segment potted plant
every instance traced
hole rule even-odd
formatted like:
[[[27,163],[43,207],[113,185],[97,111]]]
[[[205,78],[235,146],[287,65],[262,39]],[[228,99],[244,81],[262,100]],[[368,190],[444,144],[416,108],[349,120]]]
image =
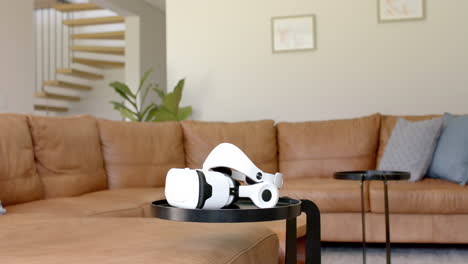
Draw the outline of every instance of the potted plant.
[[[185,83],[185,79],[180,79],[172,92],[166,93],[156,84],[151,83],[145,86],[145,82],[151,73],[149,69],[142,77],[137,90],[135,93],[124,83],[116,81],[109,84],[120,96],[124,100],[120,102],[113,101],[109,102],[114,106],[114,109],[118,110],[123,118],[138,122],[180,121],[187,119],[192,113],[192,106],[179,107]],[[154,92],[161,98],[162,103],[158,105],[154,102],[142,108],[145,104],[147,98],[150,92]],[[138,100],[141,96],[141,102],[139,105]]]

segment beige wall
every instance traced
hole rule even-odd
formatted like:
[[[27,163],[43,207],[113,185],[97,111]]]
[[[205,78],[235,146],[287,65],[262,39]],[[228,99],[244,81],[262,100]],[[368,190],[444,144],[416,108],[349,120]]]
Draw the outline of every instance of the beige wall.
[[[194,105],[195,119],[232,121],[267,118],[292,121],[351,117],[379,112],[397,114],[420,114],[449,112],[468,113],[468,20],[466,14],[468,4],[467,0],[427,1],[427,18],[423,21],[377,24],[377,0],[254,0],[169,0],[167,4],[168,87],[172,87],[179,78],[187,77],[186,87],[183,103]],[[310,13],[317,14],[317,28],[318,50],[311,52],[272,54],[270,20],[272,16],[293,15]]]
[[[9,1],[5,0],[1,0],[2,8],[0,8],[0,108],[0,112],[9,112],[32,113],[33,109],[32,97],[34,90],[34,57],[33,18],[32,14],[33,6],[33,0]]]

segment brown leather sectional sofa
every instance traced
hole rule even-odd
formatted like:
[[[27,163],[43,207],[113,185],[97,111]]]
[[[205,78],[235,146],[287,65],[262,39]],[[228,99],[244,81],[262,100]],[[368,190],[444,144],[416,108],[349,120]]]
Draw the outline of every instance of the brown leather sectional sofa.
[[[286,180],[280,195],[313,200],[322,212],[322,241],[351,242],[361,241],[360,196],[359,182],[333,180],[332,176],[334,171],[375,169],[398,117],[377,114],[355,119],[292,123],[261,121],[231,123],[187,121],[179,123],[135,123],[99,120],[89,116],[62,118],[0,114],[0,199],[7,208],[8,214],[0,217],[0,254],[3,263],[49,263],[59,259],[72,263],[102,263],[105,258],[117,258],[123,262],[156,258],[164,263],[204,263],[215,258],[221,263],[273,263],[277,260],[278,236],[281,244],[284,239],[284,222],[280,221],[263,224],[204,225],[155,220],[150,218],[149,202],[163,198],[166,172],[173,167],[199,168],[211,149],[221,142],[228,142],[238,145],[262,169],[268,172],[281,171]],[[468,243],[468,188],[442,180],[426,179],[420,182],[389,182],[392,242],[411,243]],[[365,185],[367,240],[373,242],[384,242],[383,190],[380,181]],[[305,234],[305,219],[302,215],[298,221],[298,237]],[[434,116],[407,117],[413,120],[427,119]]]

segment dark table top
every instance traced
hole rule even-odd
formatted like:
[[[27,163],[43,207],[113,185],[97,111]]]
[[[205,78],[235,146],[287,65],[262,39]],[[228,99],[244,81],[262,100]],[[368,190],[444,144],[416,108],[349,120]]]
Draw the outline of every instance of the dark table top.
[[[174,207],[168,204],[167,200],[161,200],[153,202],[151,208],[153,217],[168,220],[191,222],[220,223],[252,222],[271,221],[287,219],[296,217],[301,214],[301,201],[282,196],[275,207],[271,208],[258,208],[248,199],[242,198],[228,207],[220,209],[187,209]]]
[[[367,180],[408,180],[410,177],[410,173],[401,171],[384,171],[371,170],[367,171],[349,171],[337,172],[333,175],[335,179],[344,180],[362,180],[360,179]]]

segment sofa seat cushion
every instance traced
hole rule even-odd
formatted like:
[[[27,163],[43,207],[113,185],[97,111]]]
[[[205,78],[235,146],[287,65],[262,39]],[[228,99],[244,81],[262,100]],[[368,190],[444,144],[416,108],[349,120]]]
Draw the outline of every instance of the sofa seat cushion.
[[[235,145],[245,152],[245,153],[258,167],[266,172],[273,173],[278,172],[277,159],[277,150],[276,131],[273,120],[264,120],[262,121],[236,122],[235,123],[215,122],[187,121],[181,122],[184,134],[184,141],[186,157],[186,165],[190,168],[201,168],[204,161],[212,149],[221,143],[231,143]]]
[[[214,224],[186,223],[144,218],[45,218],[25,215],[12,215],[0,218],[0,252],[1,264],[69,263],[67,264],[82,263],[92,264],[111,263],[115,264],[124,263],[142,264],[147,263],[172,264],[183,264],[187,263],[208,264],[214,263],[221,264],[266,264],[277,263],[278,241],[276,234],[270,230],[258,224]]]
[[[42,214],[47,214],[57,216],[126,216],[141,217],[147,215],[146,211],[148,210],[149,204],[153,201],[164,198],[164,188],[136,188],[134,189],[118,189],[101,191],[74,197],[60,198],[56,198],[31,202],[7,207],[8,214],[13,214],[18,213],[25,214],[29,213]]]
[[[29,116],[29,119],[34,146],[34,151],[38,173],[42,180],[45,194],[45,198],[69,197],[100,190],[107,189],[107,178],[105,172],[97,121],[93,116],[56,117]]]
[[[419,182],[397,181],[388,181],[389,209],[391,213],[430,214],[464,214],[468,213],[468,186],[463,186],[443,180],[426,178]],[[378,213],[384,213],[384,195],[382,182],[372,181],[370,184],[370,198],[371,212]]]
[[[185,164],[183,140],[183,134],[180,124],[176,122],[164,122],[160,123],[148,122],[144,123],[136,122],[126,122],[116,121],[100,120],[98,121],[106,170],[108,175],[109,188],[160,187],[164,186],[167,171],[171,168],[184,168]]]
[[[0,200],[4,206],[38,200],[43,198],[43,188],[41,180],[36,171],[36,167],[34,157],[33,144],[26,116],[11,114],[0,114]]]
[[[360,181],[326,179],[328,178],[301,178],[303,179],[286,180],[282,189],[280,189],[280,196],[286,196],[297,199],[307,199],[316,203],[322,213],[333,212],[361,212]],[[368,207],[367,183],[364,187],[364,195],[366,211]]]
[[[320,121],[302,122],[291,123],[287,122],[282,122],[277,125],[278,133],[279,159],[279,169],[284,175],[286,179],[306,177],[310,177],[312,172],[314,177],[331,177],[335,171],[366,170],[375,169],[375,164],[376,152],[378,145],[380,122],[380,114],[375,114],[370,116],[352,119]]]

